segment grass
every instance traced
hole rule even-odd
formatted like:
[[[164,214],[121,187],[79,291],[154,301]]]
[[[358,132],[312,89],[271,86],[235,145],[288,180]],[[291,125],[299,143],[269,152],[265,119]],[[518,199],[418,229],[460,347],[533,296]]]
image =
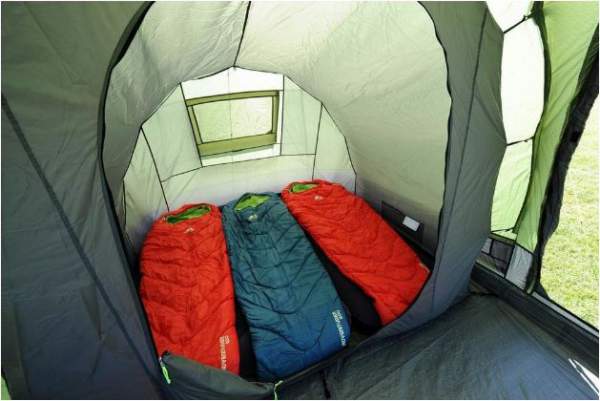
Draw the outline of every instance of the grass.
[[[2,377],[1,383],[2,381],[1,394],[1,399],[4,400],[9,400],[11,399],[5,382],[3,378]]]
[[[598,211],[598,101],[593,108],[580,142],[574,154],[566,178],[565,189],[558,228],[548,242],[543,259],[541,274],[541,282],[551,299],[592,325],[598,328],[598,258],[599,244],[598,232],[599,228]]]

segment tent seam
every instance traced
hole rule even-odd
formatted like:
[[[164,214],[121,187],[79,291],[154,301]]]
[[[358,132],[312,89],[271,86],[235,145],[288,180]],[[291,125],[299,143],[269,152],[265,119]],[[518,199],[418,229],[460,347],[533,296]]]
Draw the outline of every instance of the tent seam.
[[[283,141],[284,131],[285,123],[284,125],[285,105],[285,75],[280,73],[282,81],[281,97],[280,95],[281,101],[281,114],[280,118],[281,126],[280,138],[278,142],[276,137],[276,140],[279,144],[279,149],[278,156],[281,156],[283,152]],[[279,106],[277,112],[279,114]],[[274,130],[278,127],[273,127]]]
[[[521,20],[520,20],[505,30],[503,30],[503,33],[504,35],[508,33],[512,30],[516,28],[524,22],[530,19],[531,18],[531,14],[527,15],[524,15]]]
[[[272,159],[282,157],[282,158],[287,157],[313,156],[313,153],[301,153],[297,154],[289,154],[269,156],[244,160],[240,160],[231,162],[222,162],[195,168],[178,173],[173,174],[160,181],[164,183],[175,177],[188,174],[202,169],[207,169],[211,167],[249,162],[255,161]]]
[[[317,131],[317,135],[316,138],[314,155],[312,173],[312,178],[314,181],[315,177],[315,171],[317,154],[319,138],[322,119],[323,105],[321,102],[321,104],[319,116],[319,123]]]
[[[356,170],[354,167],[350,153],[348,143],[346,136],[345,136],[340,132],[344,140],[346,149],[348,156],[350,164],[354,173],[354,194],[356,194],[356,176],[357,178]]]
[[[42,183],[72,242],[75,249],[98,290],[102,298],[114,317],[116,322],[143,369],[152,379],[157,380],[145,364],[141,355],[134,343],[115,307],[110,300],[106,291],[95,270],[86,254],[80,241],[74,230],[51,185],[44,173],[29,144],[3,92],[1,98],[2,108],[18,138],[20,143],[35,171]]]
[[[156,358],[157,351],[151,336],[146,314],[142,307],[138,295],[136,285],[133,281],[134,261],[133,248],[125,240],[126,228],[121,226],[114,199],[106,174],[104,163],[104,143],[106,135],[106,110],[107,96],[112,74],[116,65],[120,62],[130,46],[154,2],[147,2],[142,4],[122,33],[110,59],[103,83],[98,110],[97,139],[97,162],[99,167],[102,192],[109,225],[113,234],[116,248],[123,264],[129,270],[124,272],[127,284],[131,293],[133,306],[137,312],[141,331],[154,367],[154,373],[148,373],[160,392],[171,393],[161,383],[159,377],[160,367]],[[126,169],[128,170],[131,161],[131,157]],[[125,179],[123,175],[121,182]]]
[[[441,39],[434,19],[431,13],[423,4],[423,2],[417,2],[427,14],[433,26],[435,37],[443,52],[446,69],[446,88],[450,101],[450,106],[446,125],[447,141],[444,158],[444,188],[442,198],[442,200],[445,198],[446,190],[446,181],[448,170],[448,161],[450,152],[451,140],[452,115],[454,104],[450,82],[450,71],[448,61],[448,56],[447,51]],[[442,204],[438,216],[436,235],[436,245],[434,251],[436,255],[441,235],[442,218],[445,208],[442,202]],[[426,280],[429,281],[432,275]],[[435,261],[434,263],[434,269],[435,267]]]
[[[508,148],[510,146],[517,144],[522,143],[533,140],[533,136],[526,139],[519,140],[508,143],[506,143],[505,147]]]
[[[194,144],[197,149],[198,145],[196,141],[196,137],[194,132],[193,125],[189,112],[187,113],[186,113],[192,135],[192,139]],[[187,112],[186,98],[183,89],[181,81],[178,85],[182,94],[183,104],[186,105],[186,110]],[[202,159],[201,155],[199,151],[194,152],[198,155],[198,158],[200,165],[199,169],[203,167]],[[157,109],[153,114],[156,113]]]
[[[125,185],[125,179],[131,166],[131,164],[133,160],[133,155],[134,155],[138,145],[139,141],[139,135],[141,131],[142,130],[138,131],[138,135],[136,137],[136,141],[134,146],[124,175],[122,179],[123,186],[122,190],[123,194],[124,206],[124,214],[123,225],[125,228],[126,220],[126,206],[125,199],[126,201],[125,192],[126,194]]]
[[[148,140],[143,128],[141,128],[141,132],[145,141],[152,160],[155,172],[157,176],[158,182],[160,186],[167,210],[168,211],[170,211],[169,205],[167,199],[164,189],[157,166],[155,158]]]
[[[241,33],[239,45],[235,56],[233,65],[231,66],[235,67],[237,66],[237,62],[241,48],[246,29],[249,14],[251,3],[251,1],[249,1],[247,7],[245,15],[245,17],[242,29],[242,33]]]
[[[357,174],[353,164],[352,161],[348,145],[347,144],[346,137],[347,136],[342,133],[342,131],[337,123],[322,101],[318,100],[323,108],[329,117],[340,134],[344,139],[346,146],[347,151],[351,166],[353,170],[355,175],[354,184],[354,192],[356,195],[356,188]],[[308,94],[312,97],[312,95]],[[315,152],[315,156],[316,158],[316,154]]]
[[[122,190],[123,196],[122,194],[123,208],[124,212],[123,213],[123,222],[124,230],[126,233],[127,227],[127,215],[126,196],[126,190],[125,181],[123,181],[123,192]]]
[[[458,173],[456,177],[454,188],[454,192],[448,215],[451,215],[454,210],[454,205],[457,192],[457,188],[456,187],[459,181],[464,161],[465,148],[469,138],[473,104],[475,96],[475,91],[479,70],[482,42],[483,44],[483,34],[488,17],[488,10],[486,6],[481,24],[477,54],[477,61],[473,75],[471,90],[471,94],[469,106],[466,131],[463,144],[459,166]],[[435,304],[436,284],[440,269],[438,267],[433,273],[433,278],[432,293],[431,297],[432,301],[431,308],[433,309]],[[448,226],[445,227],[444,240],[439,254],[443,254],[445,248]]]
[[[531,196],[530,193],[533,182],[533,174],[539,151],[540,141],[535,138],[541,131],[552,80],[551,68],[551,62],[545,38],[546,34],[545,18],[543,12],[543,4],[541,3],[534,3],[534,7],[539,7],[539,10],[534,15],[533,21],[537,24],[540,34],[540,38],[543,47],[544,65],[544,106],[532,137],[533,141],[531,158],[530,163],[530,175],[524,200],[519,211],[515,225],[517,235],[514,241],[516,244],[519,236],[518,234],[528,202]]]

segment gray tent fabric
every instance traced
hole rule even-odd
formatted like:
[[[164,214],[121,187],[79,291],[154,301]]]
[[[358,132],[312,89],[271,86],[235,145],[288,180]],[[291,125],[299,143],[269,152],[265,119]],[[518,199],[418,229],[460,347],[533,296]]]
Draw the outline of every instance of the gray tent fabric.
[[[437,320],[416,331],[379,340],[358,350],[321,373],[306,378],[299,382],[282,387],[280,394],[283,399],[533,399],[598,399],[599,389],[590,379],[593,375],[590,367],[571,351],[503,301],[491,295],[472,295],[452,308]]]
[[[106,137],[103,155],[108,183],[122,224],[123,215],[122,200],[123,195],[122,184],[142,123],[148,119],[160,104],[180,82],[215,74],[232,66],[239,47],[247,7],[247,3],[211,2],[158,2],[151,6],[143,21],[141,29],[136,32],[126,53],[112,72],[106,102]]]
[[[385,336],[411,329],[437,316],[450,305],[466,295],[474,258],[478,255],[490,230],[491,201],[505,143],[500,100],[500,63],[502,51],[502,32],[489,13],[484,3],[461,3],[427,2],[423,4],[433,19],[437,34],[445,50],[448,67],[448,86],[453,100],[449,124],[449,131],[444,202],[440,217],[440,231],[436,252],[436,261],[432,275],[412,307],[396,321],[384,328],[378,335]],[[478,21],[477,25],[465,21]],[[457,31],[456,26],[464,27]]]
[[[171,354],[166,354],[161,359],[168,370],[171,383],[169,390],[171,396],[175,399],[271,399],[275,393],[274,385],[270,383],[261,383],[251,382],[225,371],[208,366],[201,365],[186,358]]]
[[[98,113],[103,83],[110,60],[122,33],[140,7],[139,3],[121,4],[6,4],[2,5],[2,99],[2,290],[2,367],[14,397],[32,398],[128,397],[156,398],[160,395],[154,383],[157,372],[151,344],[119,240],[111,228],[111,217],[101,184],[100,166],[97,156]]]

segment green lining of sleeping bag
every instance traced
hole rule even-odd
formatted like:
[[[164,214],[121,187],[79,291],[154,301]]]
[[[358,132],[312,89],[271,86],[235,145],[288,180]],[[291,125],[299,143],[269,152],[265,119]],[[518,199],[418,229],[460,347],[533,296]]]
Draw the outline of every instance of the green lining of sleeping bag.
[[[318,184],[310,183],[293,183],[290,189],[290,192],[295,193],[300,193],[318,186]]]
[[[258,195],[252,194],[244,197],[237,202],[235,206],[235,212],[239,212],[247,208],[255,208],[268,200],[271,197],[267,195]]]
[[[203,216],[210,212],[210,208],[205,205],[200,205],[189,208],[178,214],[174,215],[170,215],[166,217],[167,223],[171,224],[175,224],[185,220],[202,217]]]

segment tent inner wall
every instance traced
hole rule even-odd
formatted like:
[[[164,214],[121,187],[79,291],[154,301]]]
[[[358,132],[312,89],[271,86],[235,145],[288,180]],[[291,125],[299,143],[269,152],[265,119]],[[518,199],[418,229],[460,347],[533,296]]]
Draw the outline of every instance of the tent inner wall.
[[[207,78],[185,82],[175,88],[158,109],[142,126],[130,165],[124,178],[125,196],[124,200],[126,233],[134,249],[138,252],[152,223],[160,214],[188,203],[206,202],[221,205],[248,192],[280,191],[289,181],[319,178],[341,183],[350,191],[354,191],[356,178],[344,139],[322,104],[282,75],[233,68]],[[275,143],[268,145],[218,154],[204,155],[199,151],[192,126],[192,119],[197,118],[198,124],[209,123],[218,127],[214,132],[221,133],[241,121],[240,133],[245,134],[255,121],[266,116],[270,121],[272,111],[277,122]],[[278,92],[277,110],[264,110],[251,104],[245,109],[230,109],[230,102],[211,102],[210,116],[199,116],[186,110],[186,100],[226,94],[256,93],[268,90]],[[202,126],[198,131],[208,134],[211,126]],[[231,132],[228,138],[217,138],[221,144],[237,134]]]
[[[289,78],[284,84],[296,85],[322,103],[321,130],[339,128],[356,174],[356,193],[364,197],[378,210],[383,201],[423,224],[423,243],[432,253],[436,246],[439,215],[443,198],[446,145],[450,102],[444,53],[435,35],[433,24],[423,7],[417,3],[369,3],[251,3],[184,3],[153,4],[131,46],[113,72],[107,99],[104,159],[107,176],[123,227],[127,203],[127,226],[133,225],[131,211],[134,207],[151,212],[152,217],[171,200],[174,208],[182,202],[206,199],[201,187],[211,186],[216,192],[229,193],[210,167],[198,168],[192,161],[196,148],[181,150],[182,156],[171,159],[186,165],[194,173],[169,178],[171,174],[142,167],[129,169],[126,180],[166,180],[163,197],[155,186],[145,186],[153,202],[134,195],[123,181],[134,147],[144,150],[144,144],[136,140],[141,125],[180,82],[211,76],[235,66],[251,70],[281,74]],[[312,176],[306,168],[315,158],[325,178],[327,170],[337,170],[336,161],[330,166],[331,155],[312,150],[305,156],[290,153],[297,152],[285,137],[286,124],[315,124],[308,116],[297,117],[295,123],[283,110],[283,145],[280,156],[269,162],[255,160],[247,163],[268,164],[277,171],[290,170],[289,179]],[[261,187],[259,176],[251,176],[251,180],[243,180],[247,190],[258,191]],[[244,169],[233,162],[229,167],[219,167],[223,174],[231,177]],[[134,163],[145,162],[149,166],[151,157],[136,155]],[[294,94],[286,88],[284,103],[292,103]],[[346,184],[348,177],[328,177]],[[185,195],[184,187],[195,189],[193,194]],[[313,107],[308,100],[302,100],[303,107]],[[193,144],[193,136],[188,132],[188,143]],[[177,167],[177,174],[185,169]]]

